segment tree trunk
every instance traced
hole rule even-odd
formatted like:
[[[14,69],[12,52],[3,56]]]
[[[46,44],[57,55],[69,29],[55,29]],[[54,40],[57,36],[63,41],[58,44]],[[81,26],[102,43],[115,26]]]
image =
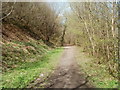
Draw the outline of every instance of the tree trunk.
[[[66,26],[64,26],[63,35],[62,33],[61,42],[61,46],[65,45],[64,44],[64,38],[66,30]]]

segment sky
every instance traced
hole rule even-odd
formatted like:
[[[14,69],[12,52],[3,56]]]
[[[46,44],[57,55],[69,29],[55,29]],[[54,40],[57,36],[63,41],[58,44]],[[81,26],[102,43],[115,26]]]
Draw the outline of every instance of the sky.
[[[55,9],[57,13],[58,12],[60,17],[62,17],[62,22],[60,23],[65,23],[66,19],[64,15],[64,14],[69,12],[71,10],[69,4],[69,2],[53,2],[55,3],[51,2],[47,2],[53,5],[54,9],[54,11]]]
[[[50,2],[101,2],[114,1],[120,1],[120,0],[0,0],[0,1],[5,2],[9,2],[7,1],[11,2],[15,2],[13,1],[20,2],[47,2],[45,1]]]

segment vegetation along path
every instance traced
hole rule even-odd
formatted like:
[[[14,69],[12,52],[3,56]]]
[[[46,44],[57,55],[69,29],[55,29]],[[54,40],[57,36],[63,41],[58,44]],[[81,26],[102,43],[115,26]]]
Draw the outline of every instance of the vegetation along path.
[[[8,0],[2,0],[1,7],[1,13],[2,17],[0,18],[1,26],[0,31],[1,29],[1,39],[0,43],[1,47],[1,59],[0,63],[2,74],[1,83],[0,88],[45,88],[68,88],[72,89],[83,88],[118,88],[120,79],[120,63],[119,59],[120,55],[120,38],[118,33],[120,26],[120,2],[116,2],[119,0],[107,0],[107,2],[69,2],[70,0],[54,0],[54,2],[48,2],[51,0],[44,0],[44,2],[31,2],[31,0],[26,0],[29,2],[17,2],[17,0],[12,0],[15,2],[8,2]]]
[[[77,64],[75,56],[76,54],[76,47],[74,46],[67,46],[63,48],[65,49],[63,53],[63,54],[60,59],[58,67],[54,71],[47,79],[46,82],[42,82],[44,86],[44,87],[51,88],[71,88],[75,89],[80,88],[87,88],[91,86],[87,84],[89,83],[88,82],[87,78],[89,77],[83,76],[85,75],[81,72],[80,71],[80,70]],[[43,85],[39,82],[34,85],[36,86],[32,86],[34,87],[37,86],[35,87],[40,87],[40,85]],[[38,78],[37,80],[39,80]]]

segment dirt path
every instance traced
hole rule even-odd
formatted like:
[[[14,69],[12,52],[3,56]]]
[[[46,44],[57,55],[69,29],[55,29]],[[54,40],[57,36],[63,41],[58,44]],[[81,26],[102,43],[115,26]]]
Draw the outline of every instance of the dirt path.
[[[61,58],[60,59],[59,65],[58,66],[54,72],[52,74],[47,80],[47,84],[44,85],[44,87],[49,88],[72,88],[74,90],[78,88],[90,88],[90,86],[88,84],[87,77],[84,76],[82,72],[79,71],[81,71],[79,66],[77,64],[75,56],[76,56],[76,47],[74,46],[68,46],[63,48],[65,48],[65,49]]]
[[[76,47],[74,46],[67,46],[69,47],[65,47],[64,46],[65,50],[62,57],[61,56],[60,62],[58,67],[55,71],[53,75],[48,79],[49,83],[50,84],[46,85],[46,87],[51,88],[75,88],[73,89],[80,88],[87,88],[90,86],[88,85],[87,84],[87,77],[84,77],[84,76],[80,70],[77,64],[75,59],[77,58],[75,58],[76,52]]]

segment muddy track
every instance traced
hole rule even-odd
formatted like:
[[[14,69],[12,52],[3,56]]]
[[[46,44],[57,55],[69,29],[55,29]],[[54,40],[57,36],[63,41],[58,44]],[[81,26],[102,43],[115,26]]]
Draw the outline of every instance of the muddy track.
[[[76,49],[74,46],[68,46],[70,47],[65,47],[65,50],[62,57],[61,57],[59,66],[58,67],[55,71],[53,75],[48,79],[49,83],[49,84],[45,86],[48,88],[71,88],[75,89],[80,88],[88,88],[89,86],[87,85],[88,81],[87,78],[89,77],[83,77],[85,76],[81,73],[79,68],[76,62],[76,57],[75,59],[76,51],[75,53]]]
[[[60,59],[58,67],[57,67],[50,77],[48,77],[46,81],[48,82],[44,84],[44,87],[49,88],[72,88],[72,90],[76,90],[78,88],[88,88],[92,87],[87,83],[90,81],[86,80],[89,78],[85,76],[84,75],[81,71],[79,66],[77,64],[75,56],[76,56],[76,47],[74,46],[67,46],[69,47],[64,47],[65,49],[61,58]],[[34,86],[39,87],[41,83],[38,83]]]

